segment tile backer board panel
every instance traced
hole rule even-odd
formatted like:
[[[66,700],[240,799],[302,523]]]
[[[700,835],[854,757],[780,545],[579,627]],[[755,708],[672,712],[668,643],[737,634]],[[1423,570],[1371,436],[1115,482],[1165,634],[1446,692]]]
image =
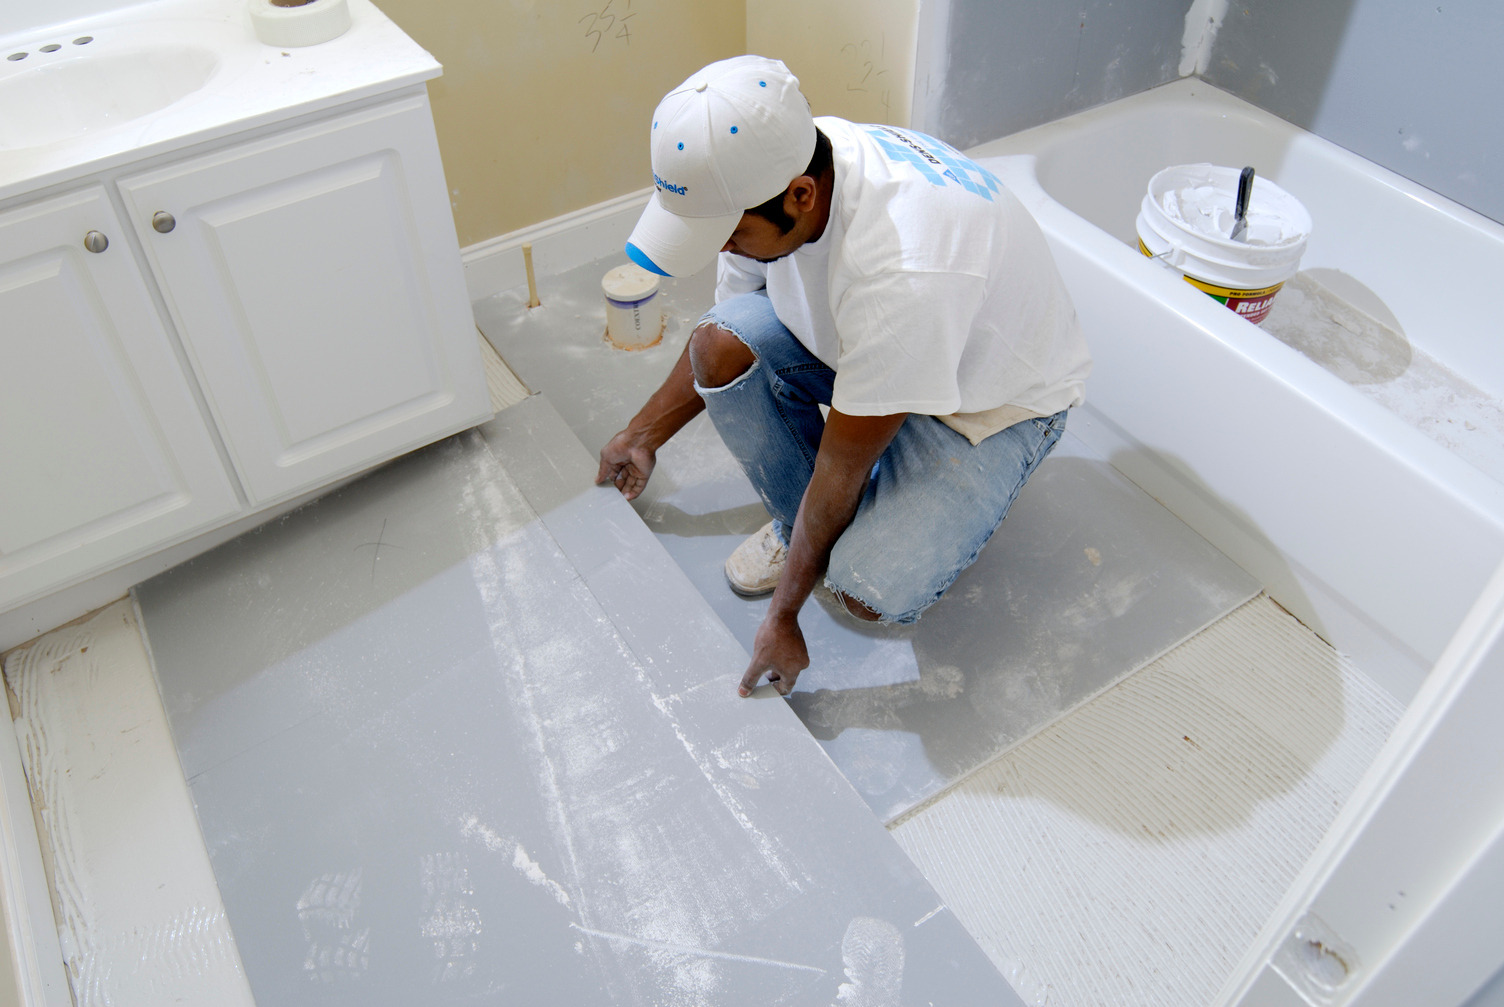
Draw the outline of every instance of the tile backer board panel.
[[[798,1004],[861,1003],[1019,1003],[1015,995],[779,699],[738,700],[733,690],[746,655],[620,498],[588,485],[593,463],[541,396],[531,398],[484,428],[418,452],[305,509],[142,585],[137,593],[163,696],[233,931],[258,1002],[292,1005],[453,1003]]]
[[[837,611],[828,593],[818,592],[800,616],[814,664],[801,677],[791,705],[842,771],[884,821],[899,818],[1023,739],[1253,597],[1259,584],[1070,434],[1042,465],[981,557],[915,627],[886,629],[858,624]],[[661,295],[671,320],[662,345],[632,354],[615,350],[603,343],[604,307],[598,305],[599,278],[615,261],[602,260],[542,282],[544,309],[525,309],[526,289],[502,292],[475,305],[480,329],[530,387],[544,390],[592,453],[621,428],[665,377],[714,292],[711,271],[666,285]],[[740,600],[726,587],[722,567],[727,554],[768,519],[755,492],[703,413],[660,450],[651,483],[634,507],[747,650],[769,602]]]
[[[945,597],[913,627],[871,628],[850,624],[827,593],[811,626],[810,644],[834,655],[792,698],[793,708],[875,810],[888,822],[900,817],[1248,600],[1260,590],[1257,583],[1130,482],[1070,437],[1038,470],[977,562],[960,576]],[[732,630],[749,640],[757,625],[745,616]],[[767,602],[750,608],[759,619]]]

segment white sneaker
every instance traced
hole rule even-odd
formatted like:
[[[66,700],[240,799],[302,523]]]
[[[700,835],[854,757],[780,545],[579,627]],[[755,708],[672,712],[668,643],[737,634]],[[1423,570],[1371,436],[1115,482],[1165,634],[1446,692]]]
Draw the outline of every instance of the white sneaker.
[[[738,546],[728,558],[724,567],[726,577],[733,592],[742,597],[751,598],[768,594],[774,590],[786,565],[788,551],[775,532],[773,521]]]

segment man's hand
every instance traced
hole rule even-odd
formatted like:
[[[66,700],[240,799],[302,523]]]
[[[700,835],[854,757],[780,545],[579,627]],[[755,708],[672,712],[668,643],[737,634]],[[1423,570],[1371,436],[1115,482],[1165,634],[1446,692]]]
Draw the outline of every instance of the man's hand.
[[[804,638],[797,621],[797,613],[791,616],[777,616],[770,612],[761,625],[756,635],[752,660],[741,681],[738,691],[741,697],[749,697],[765,673],[780,695],[787,696],[793,689],[799,675],[810,663]]]
[[[618,433],[602,448],[596,484],[613,483],[627,500],[635,499],[645,488],[656,462],[656,450],[702,410],[704,403],[694,386],[694,377],[690,362],[690,343],[688,342],[666,380],[624,429]]]
[[[656,462],[656,452],[640,443],[639,439],[629,430],[623,430],[614,436],[600,451],[600,463],[596,483],[601,486],[609,482],[615,485],[627,500],[635,499],[646,486]]]

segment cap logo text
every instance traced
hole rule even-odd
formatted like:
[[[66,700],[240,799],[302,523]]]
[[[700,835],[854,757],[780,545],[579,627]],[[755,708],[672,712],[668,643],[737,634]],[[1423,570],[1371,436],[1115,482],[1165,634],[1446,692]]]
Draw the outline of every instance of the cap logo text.
[[[680,195],[687,195],[687,187],[682,185],[675,185],[661,178],[654,173],[655,184],[658,189]]]

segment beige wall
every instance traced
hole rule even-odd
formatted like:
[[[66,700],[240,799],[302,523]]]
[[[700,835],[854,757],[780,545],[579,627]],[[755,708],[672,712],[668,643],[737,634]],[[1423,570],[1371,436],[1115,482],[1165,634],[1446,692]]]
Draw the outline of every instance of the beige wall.
[[[835,115],[859,122],[880,122],[903,126],[909,123],[914,69],[918,0],[746,0],[746,51],[783,60],[799,79],[816,115]]]
[[[379,7],[446,67],[443,75],[429,86],[460,244],[465,246],[652,185],[646,142],[652,110],[663,94],[703,64],[745,52],[746,9],[742,0],[376,0]]]

